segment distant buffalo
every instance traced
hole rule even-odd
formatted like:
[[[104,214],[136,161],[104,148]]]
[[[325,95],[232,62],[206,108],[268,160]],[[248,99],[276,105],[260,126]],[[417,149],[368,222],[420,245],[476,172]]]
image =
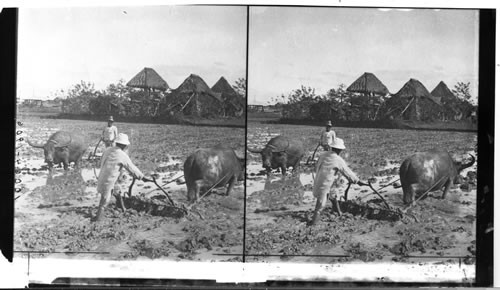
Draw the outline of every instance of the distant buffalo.
[[[452,183],[457,183],[458,177],[461,171],[471,166],[475,163],[475,159],[471,154],[472,162],[464,163],[454,161],[448,152],[439,150],[432,150],[430,151],[417,153],[404,160],[400,168],[400,178],[403,191],[403,197],[404,203],[412,203],[415,199],[415,194],[422,194],[428,191],[434,191],[443,189],[443,193],[442,198],[444,199]]]
[[[69,163],[74,162],[76,167],[78,167],[83,155],[87,149],[87,145],[85,144],[83,135],[66,131],[57,131],[49,137],[48,141],[44,144],[40,143],[39,144],[27,141],[30,146],[37,148],[42,148],[44,151],[45,161],[48,165],[50,170],[52,170],[54,164],[57,165],[63,162],[64,169],[68,170]]]
[[[185,160],[184,167],[184,175],[188,192],[188,201],[193,202],[199,198],[199,192],[201,188],[222,187],[228,184],[226,195],[230,194],[237,180],[243,180],[244,176],[244,170],[245,162],[244,158],[239,158],[233,149],[219,145],[214,147],[198,149]]]
[[[273,138],[268,142],[264,148],[260,149],[256,149],[248,148],[248,151],[252,153],[260,153],[262,157],[263,166],[269,174],[272,169],[280,168],[283,175],[284,176],[288,167],[292,166],[295,172],[299,166],[300,162],[305,153],[305,150],[302,142],[298,140],[292,139],[292,140],[287,137],[279,135]]]

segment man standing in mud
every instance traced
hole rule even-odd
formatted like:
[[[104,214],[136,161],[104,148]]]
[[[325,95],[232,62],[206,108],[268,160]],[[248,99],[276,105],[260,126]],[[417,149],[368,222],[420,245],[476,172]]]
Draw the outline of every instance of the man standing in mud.
[[[124,168],[135,178],[145,181],[149,181],[144,176],[144,174],[134,165],[125,151],[130,144],[127,134],[120,133],[115,141],[116,145],[105,150],[101,160],[101,168],[98,179],[97,187],[97,191],[101,194],[101,198],[98,210],[96,216],[92,221],[100,221],[102,218],[104,209],[110,201],[111,193],[115,196],[117,203],[122,202],[118,195],[122,194],[122,191],[116,183]]]
[[[344,160],[340,156],[341,151],[346,148],[342,139],[336,137],[330,145],[331,150],[323,152],[320,156],[316,166],[316,174],[313,187],[313,194],[317,201],[313,217],[309,225],[314,225],[320,220],[320,216],[326,202],[328,194],[331,192],[332,186],[340,177],[339,173],[348,179],[352,183],[358,183],[359,180],[355,173],[349,168]],[[331,193],[336,196],[337,192]]]
[[[102,135],[102,139],[105,144],[106,148],[114,146],[115,139],[117,138],[118,134],[118,132],[117,127],[113,125],[114,120],[112,116],[110,116],[108,120],[108,124],[106,128],[103,130]]]
[[[331,145],[336,137],[335,131],[331,130],[332,125],[331,121],[328,121],[326,125],[326,127],[325,132],[323,132],[320,138],[320,144],[326,152],[331,150]]]

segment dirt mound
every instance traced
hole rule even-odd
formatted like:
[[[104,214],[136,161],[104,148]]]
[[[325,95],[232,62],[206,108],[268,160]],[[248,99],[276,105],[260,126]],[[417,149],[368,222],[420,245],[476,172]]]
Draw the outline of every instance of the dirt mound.
[[[393,209],[389,209],[378,207],[372,206],[366,203],[361,203],[350,200],[346,201],[338,201],[341,212],[347,212],[353,215],[360,216],[364,217],[368,219],[391,221],[397,221],[399,220],[404,216],[400,213],[399,213]],[[333,201],[331,201],[333,208]],[[379,199],[377,202],[381,202]]]
[[[382,259],[384,258],[384,251],[381,249],[384,249],[384,245],[379,244],[375,247],[369,247],[362,243],[359,242],[355,243],[351,243],[341,246],[349,257],[345,257],[338,259],[341,261],[360,260],[364,262],[369,262]]]
[[[247,234],[246,252],[250,254],[262,254],[267,255],[271,254],[294,255],[303,255],[312,254],[315,248],[319,248],[332,245],[343,244],[347,242],[349,233],[345,231],[345,228],[354,227],[356,223],[357,218],[347,214],[341,217],[331,214],[327,212],[322,215],[322,223],[314,227],[307,227],[306,224],[310,217],[311,213],[307,211],[296,211],[283,213],[276,216],[273,222],[269,223],[264,227],[250,227]]]
[[[163,257],[168,257],[172,252],[172,248],[174,247],[174,243],[172,241],[168,241],[164,240],[160,243],[155,243],[149,240],[143,239],[144,240],[131,241],[127,242],[131,249],[131,253],[127,253],[122,257],[127,259],[134,258],[141,256],[147,257],[151,259],[155,259]]]
[[[188,212],[180,207],[175,207],[169,204],[165,196],[160,196],[155,199],[150,199],[143,196],[133,196],[131,197],[124,197],[123,200],[126,209],[133,209],[139,212],[144,212],[151,215],[155,216],[159,216],[175,218],[181,218]]]

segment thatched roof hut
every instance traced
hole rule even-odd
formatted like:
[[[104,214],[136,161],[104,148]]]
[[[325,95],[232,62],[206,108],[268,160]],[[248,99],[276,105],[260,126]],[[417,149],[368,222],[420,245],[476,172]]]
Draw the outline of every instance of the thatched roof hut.
[[[394,117],[401,117],[407,120],[421,120],[426,121],[438,119],[443,110],[440,99],[432,96],[421,82],[415,79],[410,79],[402,88],[387,101],[387,107],[388,111],[385,115],[390,115]]]
[[[442,105],[440,101],[441,97],[435,97],[429,93],[429,92],[423,84],[419,81],[415,79],[410,79],[394,96],[401,98],[412,98],[416,97],[420,98],[424,98],[428,99],[432,101],[438,105]]]
[[[172,91],[172,92],[166,99],[168,110],[178,108],[186,115],[204,116],[213,115],[220,115],[222,110],[221,105],[223,101],[221,94],[211,90],[206,83],[199,75],[192,74],[187,78],[185,79],[179,87]]]
[[[201,94],[205,94],[214,98],[219,101],[222,101],[220,92],[219,94],[211,90],[204,80],[199,76],[194,74],[190,74],[190,76],[184,80],[182,84],[177,88],[173,92],[173,94],[190,94],[194,93]]]
[[[146,67],[137,74],[137,75],[132,78],[126,85],[130,87],[141,88],[149,91],[151,89],[163,91],[166,91],[169,87],[167,83],[155,70],[151,68]]]
[[[446,103],[457,100],[457,98],[443,81],[439,81],[441,82],[432,90],[431,94],[432,96],[440,98]]]
[[[360,93],[367,94],[375,94],[383,96],[387,95],[389,92],[387,88],[373,73],[366,72],[352,83],[347,89],[347,91]]]
[[[446,110],[446,119],[452,120],[455,119],[455,120],[463,118],[466,115],[461,111],[466,111],[468,106],[461,100],[456,96],[453,93],[443,81],[439,81],[441,82],[431,91],[432,96],[440,98],[442,103]]]
[[[403,87],[395,94],[393,95],[400,98],[404,98],[423,97],[427,97],[427,98],[431,96],[429,92],[421,82],[415,79],[411,79],[406,83],[405,83]]]
[[[221,93],[224,97],[224,95],[232,96],[237,95],[236,91],[233,88],[223,76],[221,76],[221,78],[215,83],[211,89],[212,90],[215,92]]]
[[[211,89],[215,92],[220,93],[224,102],[224,112],[223,112],[225,116],[241,116],[243,112],[245,105],[245,100],[239,95],[236,92],[233,88],[224,77],[221,77]]]

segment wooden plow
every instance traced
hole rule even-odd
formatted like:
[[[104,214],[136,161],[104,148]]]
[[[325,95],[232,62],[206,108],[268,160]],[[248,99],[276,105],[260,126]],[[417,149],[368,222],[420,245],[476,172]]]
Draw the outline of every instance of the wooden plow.
[[[366,203],[361,203],[348,200],[348,192],[351,186],[351,183],[348,184],[343,197],[344,200],[339,201],[336,197],[330,198],[332,205],[332,211],[336,212],[339,216],[343,215],[343,212],[349,212],[354,215],[359,215],[364,216],[369,219],[396,221],[400,220],[406,217],[409,217],[418,222],[420,221],[413,215],[408,213],[409,206],[403,209],[389,205],[379,191],[397,181],[395,180],[376,190],[371,183],[359,182],[358,184],[362,186],[367,186],[372,190],[372,194],[376,194],[383,204],[383,207],[373,207]]]
[[[228,176],[229,172],[208,189],[194,202],[188,205],[181,203],[175,203],[174,201],[163,187],[184,177],[184,175],[179,176],[168,181],[160,185],[154,177],[145,179],[144,181],[154,183],[159,190],[167,197],[169,204],[159,203],[150,199],[132,196],[133,187],[135,183],[136,179],[134,178],[131,183],[127,194],[128,196],[126,200],[123,199],[123,195],[117,195],[117,207],[121,209],[124,213],[126,210],[126,204],[132,205],[139,208],[156,215],[169,216],[178,218],[187,216],[191,213],[196,213],[204,221],[204,217],[196,210],[192,208],[224,179]]]

